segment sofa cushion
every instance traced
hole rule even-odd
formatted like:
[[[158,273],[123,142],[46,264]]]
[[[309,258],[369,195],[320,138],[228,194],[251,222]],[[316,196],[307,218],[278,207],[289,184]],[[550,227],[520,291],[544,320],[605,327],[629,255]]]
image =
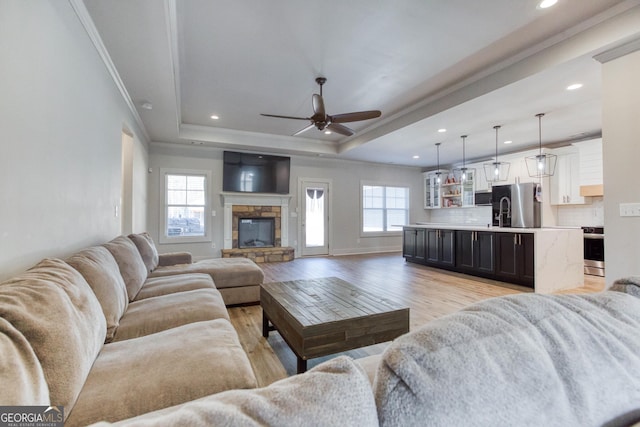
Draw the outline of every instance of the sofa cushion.
[[[131,302],[127,311],[121,319],[114,341],[120,341],[152,334],[172,328],[195,322],[219,319],[229,320],[229,316],[219,291],[215,289],[198,289],[194,290],[149,298],[137,301]]]
[[[0,389],[0,402],[4,405],[14,406],[33,405],[49,405],[49,391],[42,367],[34,351],[29,342],[18,330],[5,319],[0,316],[0,366]]]
[[[365,375],[352,360],[345,356],[340,356],[323,363],[303,374],[283,379],[267,387],[253,390],[233,390],[206,397],[192,402],[158,411],[120,422],[115,425],[122,426],[152,426],[183,425],[207,427],[212,426],[288,426],[294,427],[314,425],[319,426],[378,426],[375,404],[371,388]]]
[[[552,425],[573,426],[600,425],[636,408],[640,399],[640,314],[640,299],[616,291],[590,295],[559,295],[553,296],[526,294],[491,299],[428,323],[423,327],[395,340],[385,352],[377,373],[374,387],[381,425],[403,426],[410,425],[448,426],[468,424],[471,416],[475,426],[515,425]]]
[[[103,245],[111,252],[117,263],[126,286],[128,295],[129,301],[133,300],[141,288],[148,274],[146,267],[139,252],[136,247],[130,239],[124,236],[120,236]]]
[[[95,295],[81,274],[63,261],[54,259],[46,259],[24,273],[0,284],[0,315],[26,338],[33,349],[41,365],[49,388],[51,405],[63,405],[67,411],[72,408],[95,359],[103,344],[106,331],[106,322],[100,305]]]
[[[216,288],[221,289],[229,287],[260,285],[264,279],[264,274],[262,270],[256,263],[249,259],[245,258],[217,258],[211,259],[201,260],[191,264],[180,264],[171,266],[159,267],[150,275],[155,277],[187,273],[203,273],[211,275],[215,284]]]
[[[145,232],[138,234],[131,234],[128,236],[136,246],[147,269],[148,273],[152,272],[158,265],[159,257],[156,246],[151,237],[147,232]]]
[[[178,264],[192,264],[192,254],[189,252],[182,251],[180,252],[175,252],[159,254],[159,261],[158,266],[170,266]]]
[[[220,319],[211,321],[194,323],[143,337],[105,345],[97,359],[74,408],[64,426],[82,426],[102,420],[116,421],[185,402],[230,389],[252,388],[256,386],[256,380],[248,358],[241,346],[234,328],[227,320]]]
[[[128,296],[125,284],[115,260],[109,251],[105,247],[98,246],[89,248],[75,254],[67,259],[66,262],[80,272],[91,287],[101,305],[107,324],[107,332],[105,342],[109,342],[113,339],[120,319],[128,307]]]
[[[213,281],[209,275],[193,273],[195,274],[184,274],[172,276],[168,276],[148,278],[145,282],[142,288],[135,299],[136,301],[152,297],[193,290],[198,289],[216,289]]]

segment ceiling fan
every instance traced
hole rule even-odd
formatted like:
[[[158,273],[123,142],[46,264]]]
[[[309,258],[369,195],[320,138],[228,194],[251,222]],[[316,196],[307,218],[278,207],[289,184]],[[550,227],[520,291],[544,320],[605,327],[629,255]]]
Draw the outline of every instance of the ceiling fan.
[[[331,115],[327,114],[324,105],[322,94],[322,86],[328,80],[323,77],[317,77],[315,80],[320,87],[320,94],[313,94],[312,103],[314,114],[310,117],[297,117],[268,114],[261,114],[261,116],[310,121],[310,125],[295,133],[294,136],[298,135],[314,127],[320,130],[328,129],[337,133],[347,136],[353,135],[354,131],[340,123],[345,123],[366,120],[376,118],[381,116],[381,111],[377,110],[372,110]]]

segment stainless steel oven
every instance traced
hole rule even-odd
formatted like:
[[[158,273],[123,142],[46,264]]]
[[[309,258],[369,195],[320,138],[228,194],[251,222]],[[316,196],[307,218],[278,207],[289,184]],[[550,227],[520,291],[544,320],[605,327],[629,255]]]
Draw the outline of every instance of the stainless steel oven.
[[[584,235],[584,273],[589,275],[604,276],[604,231],[603,227],[582,227]]]

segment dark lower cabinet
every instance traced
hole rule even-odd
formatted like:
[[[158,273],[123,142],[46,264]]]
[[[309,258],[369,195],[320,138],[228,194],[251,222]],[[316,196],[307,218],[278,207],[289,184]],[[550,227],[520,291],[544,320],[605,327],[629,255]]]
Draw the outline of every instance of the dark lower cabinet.
[[[422,228],[405,228],[403,230],[403,255],[407,261],[417,262],[421,263],[425,261],[426,257],[426,229]]]
[[[534,233],[495,232],[483,231],[451,230],[405,227],[403,231],[403,255],[407,261],[517,284],[533,288],[535,281],[534,248]]]
[[[495,274],[497,279],[519,284],[534,288],[535,271],[534,262],[534,235],[529,233],[505,233],[496,233],[496,269]]]
[[[451,268],[455,267],[455,230],[426,229],[426,263],[429,265]]]
[[[495,272],[494,252],[495,248],[495,237],[493,232],[456,230],[456,269],[461,272],[472,274],[485,277],[492,277]]]

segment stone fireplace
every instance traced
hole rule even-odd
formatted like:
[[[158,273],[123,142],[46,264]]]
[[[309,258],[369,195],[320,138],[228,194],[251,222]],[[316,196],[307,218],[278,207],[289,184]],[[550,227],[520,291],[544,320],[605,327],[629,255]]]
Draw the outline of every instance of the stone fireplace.
[[[290,196],[253,194],[222,193],[224,205],[224,247],[222,251],[223,258],[236,257],[246,257],[252,259],[256,262],[273,262],[294,260],[294,249],[288,246],[288,224]],[[246,228],[244,233],[240,233],[240,228]]]

